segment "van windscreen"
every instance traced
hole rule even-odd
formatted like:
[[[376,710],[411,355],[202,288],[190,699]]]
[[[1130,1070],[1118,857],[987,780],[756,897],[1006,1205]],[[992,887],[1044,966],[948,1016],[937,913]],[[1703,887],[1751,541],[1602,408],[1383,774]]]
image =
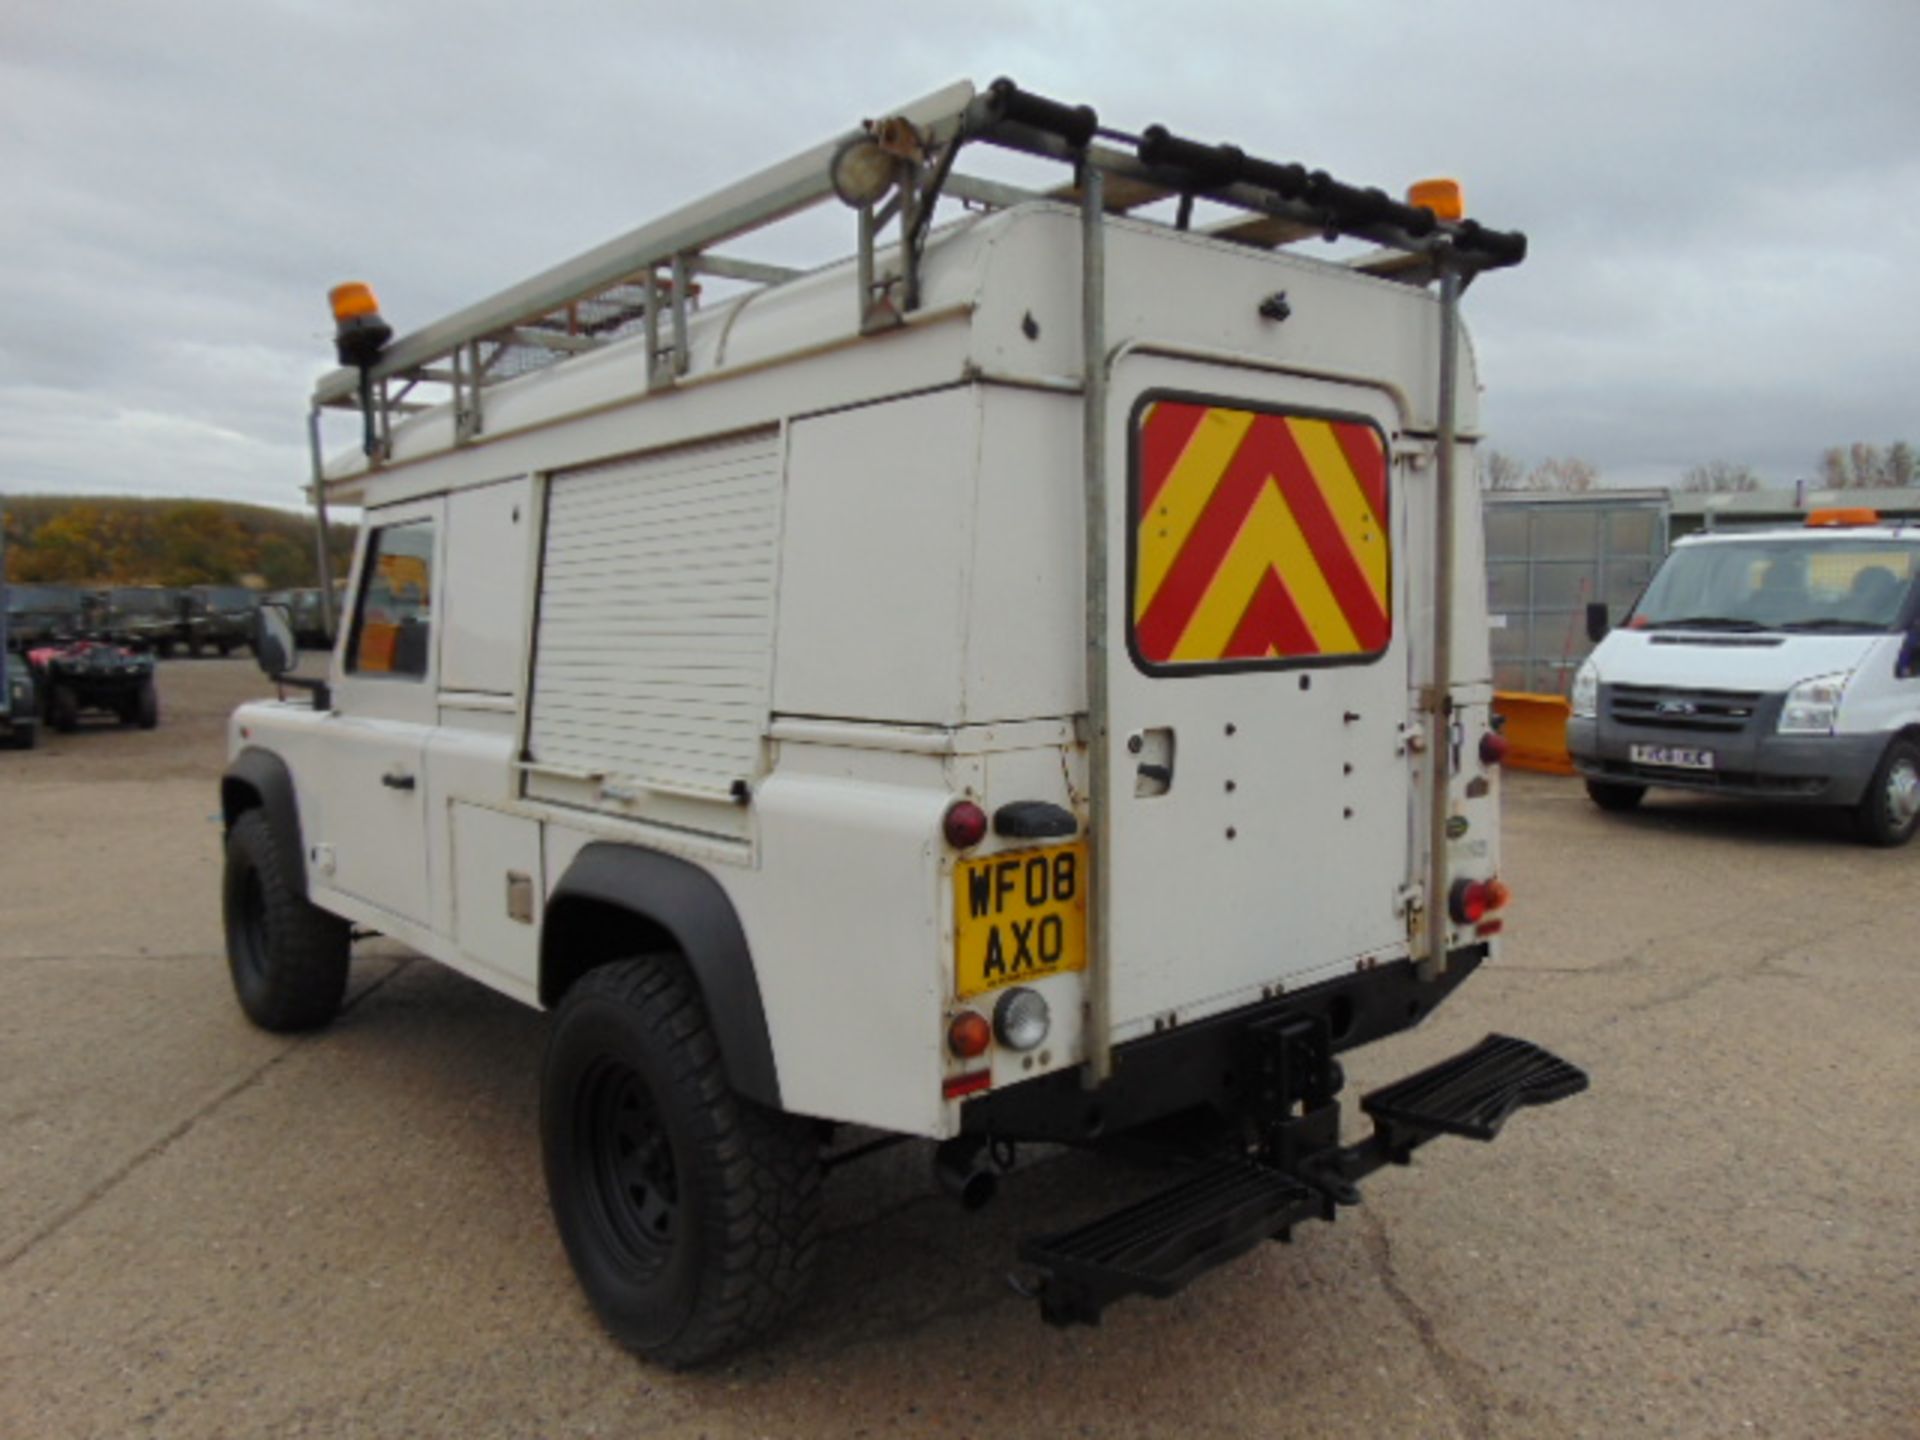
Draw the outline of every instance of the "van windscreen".
[[[1774,537],[1681,546],[1672,552],[1625,623],[1635,629],[1686,628],[1731,630],[1834,631],[1884,631],[1896,625],[1905,614],[1920,556],[1920,544],[1865,536],[1850,540]]]

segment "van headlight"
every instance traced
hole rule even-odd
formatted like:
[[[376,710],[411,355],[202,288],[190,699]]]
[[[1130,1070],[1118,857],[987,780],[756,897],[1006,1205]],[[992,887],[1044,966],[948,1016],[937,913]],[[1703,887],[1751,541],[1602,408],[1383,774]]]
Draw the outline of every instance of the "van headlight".
[[[1836,727],[1839,710],[1849,676],[1843,673],[1812,678],[1795,685],[1788,691],[1777,727],[1779,733],[1831,735]]]
[[[1598,677],[1597,665],[1590,659],[1583,663],[1575,674],[1570,695],[1571,715],[1575,718],[1593,718],[1597,715]]]

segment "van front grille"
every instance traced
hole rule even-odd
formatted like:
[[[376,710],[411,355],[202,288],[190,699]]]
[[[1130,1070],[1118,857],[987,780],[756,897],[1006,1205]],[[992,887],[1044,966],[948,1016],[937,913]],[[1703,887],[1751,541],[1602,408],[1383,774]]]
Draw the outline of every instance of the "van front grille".
[[[1610,686],[1609,716],[1617,725],[1723,734],[1738,733],[1747,728],[1757,714],[1763,695],[1758,692],[1617,685]]]

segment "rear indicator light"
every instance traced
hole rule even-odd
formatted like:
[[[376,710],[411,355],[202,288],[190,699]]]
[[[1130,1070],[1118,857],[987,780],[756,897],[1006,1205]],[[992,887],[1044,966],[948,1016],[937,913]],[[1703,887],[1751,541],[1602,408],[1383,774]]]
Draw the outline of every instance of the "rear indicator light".
[[[948,1046],[953,1055],[962,1059],[976,1057],[986,1053],[993,1040],[993,1028],[987,1018],[972,1010],[965,1010],[954,1016],[949,1025]]]
[[[968,849],[978,844],[987,834],[989,823],[988,816],[980,806],[969,800],[958,800],[948,808],[943,819],[943,834],[949,845],[956,849]]]
[[[1482,736],[1479,747],[1479,754],[1482,764],[1488,766],[1497,766],[1503,764],[1511,749],[1511,744],[1503,735],[1490,731]]]
[[[1511,898],[1511,889],[1497,878],[1481,881],[1462,879],[1455,882],[1449,895],[1449,911],[1454,921],[1460,924],[1478,924],[1492,912],[1504,908]]]
[[[991,1084],[991,1071],[983,1070],[963,1075],[949,1077],[943,1081],[942,1089],[944,1098],[951,1100],[988,1089]]]

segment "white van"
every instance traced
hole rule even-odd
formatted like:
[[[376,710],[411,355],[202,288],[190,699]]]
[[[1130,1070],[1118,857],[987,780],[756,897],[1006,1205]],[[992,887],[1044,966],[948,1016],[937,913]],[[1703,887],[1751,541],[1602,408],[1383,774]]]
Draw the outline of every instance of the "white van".
[[[358,411],[360,448],[315,462],[317,497],[365,509],[339,643],[311,698],[241,708],[224,785],[228,954],[240,1005],[268,1029],[314,1028],[338,1011],[354,937],[379,932],[555,1017],[542,1080],[542,1133],[555,1219],[585,1290],[616,1336],[652,1360],[689,1364],[760,1335],[797,1302],[818,1249],[821,1177],[896,1136],[938,1141],[936,1171],[967,1205],[983,1202],[1017,1141],[1089,1144],[1152,1133],[1187,1161],[1166,1192],[1020,1249],[1048,1321],[1091,1321],[1123,1294],[1168,1295],[1203,1271],[1359,1200],[1358,1181],[1443,1133],[1489,1141],[1513,1111],[1583,1090],[1579,1069],[1503,1035],[1361,1098],[1372,1134],[1342,1143],[1340,1054],[1417,1025],[1496,951],[1506,899],[1474,455],[1476,379],[1455,306],[1465,279],[1519,260],[1525,241],[1460,218],[1457,193],[1417,205],[1153,129],[1134,138],[1005,83],[957,87],[784,163],[414,334],[393,338],[364,285],[335,292],[342,364],[315,389],[316,411]],[[714,250],[837,195],[854,255],[804,273]],[[1064,161],[1053,190],[1026,193],[953,168],[963,145]],[[1379,244],[1345,260],[1301,257],[1285,247],[1337,232]],[[289,617],[267,609],[260,656],[278,674],[294,654]]]
[[[1699,535],[1680,540],[1622,625],[1608,633],[1574,678],[1567,745],[1595,803],[1610,811],[1632,808],[1652,785],[1850,809],[1865,840],[1885,847],[1906,843],[1920,820],[1920,632],[1916,632],[1916,569],[1920,564],[1920,529],[1881,524],[1873,511],[1813,511],[1804,528]]]

